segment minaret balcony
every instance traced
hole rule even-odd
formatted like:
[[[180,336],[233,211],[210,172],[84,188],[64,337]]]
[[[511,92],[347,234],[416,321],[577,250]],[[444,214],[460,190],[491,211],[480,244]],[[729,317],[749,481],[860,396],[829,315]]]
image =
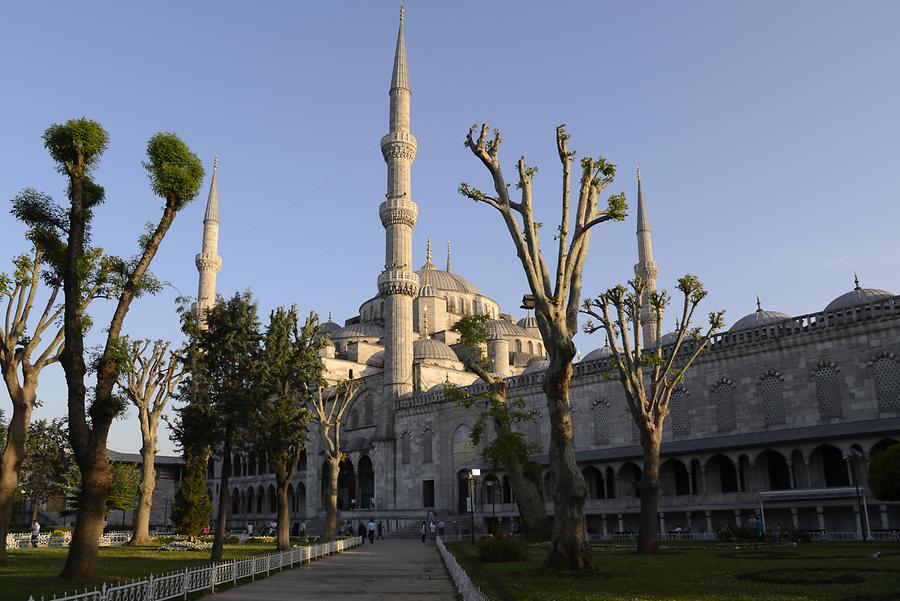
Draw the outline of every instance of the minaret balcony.
[[[391,225],[402,224],[411,228],[416,225],[418,214],[418,207],[413,201],[403,197],[392,197],[381,203],[379,207],[379,215],[383,225],[386,228]]]
[[[411,133],[402,131],[387,133],[381,140],[380,146],[385,160],[387,161],[393,158],[405,158],[411,162],[415,159],[417,148],[417,143],[416,139]]]
[[[195,263],[199,271],[213,271],[218,272],[222,266],[222,258],[218,255],[214,254],[198,253],[195,258]]]
[[[387,269],[380,274],[377,279],[378,290],[380,295],[404,295],[412,297],[416,297],[419,289],[419,278],[417,274],[403,269],[395,269]]]

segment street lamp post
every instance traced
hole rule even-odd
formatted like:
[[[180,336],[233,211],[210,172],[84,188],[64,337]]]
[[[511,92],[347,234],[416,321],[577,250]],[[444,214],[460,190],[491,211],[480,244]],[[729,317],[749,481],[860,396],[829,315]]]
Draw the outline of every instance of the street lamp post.
[[[857,507],[858,513],[862,514],[859,528],[861,537],[864,543],[868,541],[868,515],[867,506],[863,503],[859,483],[859,476],[856,458],[860,453],[855,449],[851,449],[850,453],[846,458],[850,465],[853,477],[857,501]],[[862,520],[866,521],[864,524]]]
[[[475,505],[475,482],[478,476],[480,476],[480,468],[472,468],[469,473],[468,479],[469,487],[469,507],[471,522],[471,541],[473,545],[475,541],[475,535],[474,531],[475,527],[474,515]]]

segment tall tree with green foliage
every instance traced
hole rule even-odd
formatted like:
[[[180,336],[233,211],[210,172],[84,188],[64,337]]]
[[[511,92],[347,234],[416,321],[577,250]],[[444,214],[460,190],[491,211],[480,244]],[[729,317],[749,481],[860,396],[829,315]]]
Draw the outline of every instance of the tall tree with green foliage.
[[[249,291],[218,302],[205,312],[202,325],[194,312],[182,311],[183,328],[189,339],[185,357],[186,376],[178,393],[183,405],[177,409],[178,415],[174,430],[181,446],[189,457],[194,454],[201,455],[206,448],[223,459],[211,561],[221,561],[224,549],[225,532],[230,506],[229,484],[232,472],[232,456],[245,448],[253,441],[250,430],[255,416],[259,414],[262,396],[258,388],[259,371],[265,369],[260,360],[262,340],[256,305]]]
[[[900,444],[895,443],[872,458],[868,470],[868,482],[871,494],[876,498],[885,501],[900,501]]]
[[[303,326],[299,326],[296,306],[289,309],[281,307],[271,312],[260,358],[259,383],[256,390],[262,395],[251,427],[253,439],[250,444],[260,453],[265,455],[276,476],[277,516],[278,527],[277,546],[279,550],[290,550],[290,504],[288,488],[294,477],[305,445],[307,426],[311,417],[308,407],[323,384],[324,365],[318,351],[321,346],[321,337],[317,336],[320,329],[318,317],[314,312],[308,315]]]
[[[53,496],[66,494],[76,476],[74,463],[68,440],[68,432],[64,420],[60,419],[47,420],[43,419],[32,422],[29,426],[27,458],[22,462],[20,485],[26,496],[32,503],[32,520],[37,519],[39,505],[45,503]]]
[[[326,489],[324,495],[324,503],[326,514],[322,540],[326,542],[335,541],[337,534],[337,512],[338,482],[341,462],[343,455],[340,437],[344,416],[359,390],[359,383],[354,380],[344,380],[329,388],[321,387],[312,400],[311,405],[325,457],[324,461],[327,471]]]
[[[39,377],[43,369],[59,361],[63,345],[63,329],[59,319],[63,311],[63,306],[57,303],[61,282],[52,270],[43,270],[43,253],[37,246],[32,255],[22,255],[14,259],[12,273],[0,275],[0,296],[6,306],[5,318],[0,325],[0,372],[12,403],[11,419],[3,429],[0,460],[0,540],[5,540],[12,514],[20,469],[26,455],[30,419],[36,402]],[[108,262],[100,261],[99,250],[88,253],[86,268],[89,274],[85,281],[81,304],[83,310],[96,298],[107,293]],[[31,189],[25,189],[14,199],[12,212],[18,216],[30,206],[40,207],[42,211],[54,215],[55,222],[62,226],[68,221],[61,209],[55,209],[51,198]],[[32,226],[27,236],[37,242],[41,241],[46,226]],[[0,549],[0,563],[6,563],[6,547]],[[57,256],[61,250],[57,248],[53,251]]]
[[[525,273],[529,291],[524,304],[535,311],[535,316],[550,363],[544,374],[543,387],[547,400],[550,429],[550,470],[552,475],[554,512],[553,535],[547,561],[549,567],[562,570],[593,570],[593,564],[584,509],[588,488],[575,459],[572,414],[568,396],[576,350],[573,339],[578,330],[578,320],[581,304],[582,276],[593,227],[605,221],[622,221],[627,213],[624,194],[611,195],[602,206],[599,197],[615,178],[615,166],[602,157],[581,159],[581,174],[576,207],[571,207],[571,166],[576,153],[568,148],[569,136],[561,125],[556,130],[556,144],[562,172],[560,225],[553,232],[558,246],[553,275],[540,247],[539,232],[542,224],[535,219],[532,182],[537,168],[528,166],[523,156],[516,164],[519,200],[514,200],[500,164],[499,153],[502,137],[496,129],[492,134],[485,123],[476,135],[477,125],[470,128],[464,144],[486,168],[491,178],[494,194],[487,193],[465,182],[460,184],[459,193],[476,202],[486,204],[500,213]]]
[[[139,470],[132,464],[119,461],[109,462],[111,477],[111,486],[104,505],[104,518],[111,512],[115,510],[129,510],[135,507],[140,479]],[[81,480],[76,475],[67,500],[67,508],[62,514],[69,515],[80,513],[83,500]]]
[[[88,369],[85,358],[83,292],[86,276],[87,253],[93,215],[106,196],[104,189],[94,181],[93,175],[108,144],[108,134],[97,121],[81,118],[50,126],[44,133],[44,143],[59,171],[68,181],[68,208],[64,210],[54,204],[29,203],[18,216],[31,227],[42,228],[38,247],[49,257],[55,257],[54,266],[64,289],[64,347],[60,357],[67,381],[70,440],[82,477],[80,507],[62,578],[88,578],[95,574],[98,548],[107,500],[113,485],[113,474],[108,461],[107,436],[112,422],[122,409],[122,399],[113,394],[126,353],[120,337],[125,318],[135,298],[144,292],[158,290],[159,283],[148,274],[149,267],[178,212],[197,195],[204,173],[201,162],[175,134],[161,133],[152,137],[147,146],[147,161],[143,163],[149,174],[152,190],[164,200],[161,217],[140,237],[138,254],[130,260],[118,260],[114,266],[117,290],[112,317],[105,329],[106,339],[96,365],[96,381],[89,405],[85,379]],[[58,216],[68,214],[67,222],[61,223]]]
[[[207,494],[207,487],[206,476],[209,454],[197,449],[191,449],[185,452],[185,472],[180,493],[172,508],[172,520],[175,526],[176,532],[187,535],[190,540],[200,534],[204,527],[208,525],[212,506],[212,500]]]
[[[485,324],[489,317],[485,315],[466,315],[451,328],[460,334],[460,342],[467,347],[465,364],[485,382],[487,389],[484,393],[472,395],[462,388],[452,386],[446,390],[449,397],[456,398],[465,408],[481,410],[471,434],[473,444],[478,445],[486,435],[487,425],[493,426],[493,439],[484,447],[484,456],[495,467],[505,470],[510,481],[522,521],[524,534],[527,539],[534,542],[550,540],[551,530],[540,485],[541,481],[540,469],[529,460],[529,454],[537,450],[535,446],[528,444],[521,432],[514,431],[513,424],[528,422],[535,419],[521,399],[508,399],[506,380],[492,373],[490,361],[482,349],[489,339]]]
[[[660,453],[664,422],[669,413],[669,403],[673,392],[697,358],[706,351],[711,337],[723,326],[724,311],[709,313],[707,331],[691,326],[697,306],[708,295],[699,279],[689,274],[679,278],[677,288],[684,294],[674,343],[663,348],[662,337],[658,337],[654,348],[641,348],[643,304],[649,303],[657,332],[661,332],[663,316],[670,299],[666,292],[645,292],[646,283],[640,278],[629,281],[629,288],[619,285],[584,303],[583,312],[592,318],[585,325],[585,331],[590,334],[603,328],[611,344],[611,355],[614,374],[623,386],[629,411],[639,430],[643,452],[643,469],[639,484],[641,508],[638,550],[644,553],[655,553],[659,550],[658,527],[658,509]]]
[[[181,360],[178,353],[169,350],[170,342],[146,340],[127,341],[128,360],[120,377],[119,385],[125,395],[137,409],[141,433],[141,479],[138,488],[139,496],[130,545],[145,545],[150,543],[149,529],[153,495],[156,481],[155,461],[158,445],[158,428],[160,419],[169,399],[175,391],[184,374]]]

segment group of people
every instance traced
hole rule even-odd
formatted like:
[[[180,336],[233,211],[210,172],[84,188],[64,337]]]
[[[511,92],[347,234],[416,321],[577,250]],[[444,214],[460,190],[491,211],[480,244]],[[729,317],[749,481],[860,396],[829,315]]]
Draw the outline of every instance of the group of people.
[[[356,531],[357,535],[363,539],[364,543],[367,537],[370,544],[374,544],[376,539],[384,540],[384,523],[380,520],[376,523],[372,518],[367,523],[363,519],[359,524]],[[347,520],[340,525],[339,530],[340,535],[347,535],[352,533],[353,529],[350,520]]]
[[[445,531],[445,524],[443,520],[439,520],[436,524],[434,520],[434,513],[429,512],[428,520],[422,522],[420,529],[420,533],[422,538],[422,542],[425,543],[429,534],[433,542],[437,536],[444,537]]]
[[[275,520],[270,522],[265,522],[261,525],[257,527],[253,522],[248,522],[246,526],[246,533],[248,537],[252,537],[256,531],[258,536],[275,536],[278,531],[278,525]],[[291,536],[295,536],[306,537],[306,521],[300,521],[294,522],[291,528]]]

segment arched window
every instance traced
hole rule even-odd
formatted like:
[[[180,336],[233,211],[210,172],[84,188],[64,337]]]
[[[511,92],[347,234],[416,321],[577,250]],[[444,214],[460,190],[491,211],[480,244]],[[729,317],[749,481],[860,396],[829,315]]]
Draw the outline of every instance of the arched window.
[[[780,374],[776,372],[768,372],[759,380],[758,387],[759,393],[762,400],[764,419],[765,425],[771,425],[784,424],[786,417],[783,395],[783,380]]]
[[[890,354],[885,353],[877,357],[870,363],[874,378],[879,412],[892,412],[900,410],[900,371],[897,360]]]
[[[604,398],[600,398],[592,403],[592,424],[593,444],[600,445],[609,443],[609,402]]]
[[[458,470],[472,462],[476,456],[476,450],[471,438],[471,430],[467,425],[463,424],[455,430],[452,441],[454,470]]]
[[[265,492],[262,486],[260,485],[257,490],[256,499],[256,513],[259,514],[263,513],[263,507]]]
[[[735,387],[734,383],[729,380],[723,379],[714,386],[711,395],[714,405],[717,430],[720,432],[727,432],[736,429],[736,417],[734,401]]]
[[[433,432],[430,426],[425,428],[423,432],[422,443],[423,463],[431,463],[433,460]]]
[[[374,398],[370,395],[365,398],[364,404],[364,420],[366,425],[370,425],[374,424]]]
[[[521,340],[517,339],[515,341],[515,346],[516,352],[521,353],[522,351],[522,344]]]
[[[358,428],[360,424],[359,421],[359,412],[354,409],[350,411],[348,422],[348,428]]]
[[[814,371],[814,377],[816,388],[816,394],[820,417],[822,419],[828,419],[842,416],[841,396],[840,391],[839,371],[834,363],[823,363]]]
[[[277,505],[276,492],[274,486],[269,485],[268,490],[268,509],[269,513],[275,513],[277,510]]]
[[[231,510],[233,515],[237,515],[240,514],[240,495],[239,490],[235,488],[231,494]]]
[[[528,353],[533,355],[534,353],[534,348],[533,343],[532,341],[528,341]]]
[[[541,356],[543,356],[543,348],[541,342],[537,343],[537,354]]]
[[[401,435],[401,464],[410,464],[410,431],[404,431]]]
[[[541,422],[542,414],[535,411],[533,419],[529,423],[527,436],[527,440],[530,445],[534,447],[532,451],[536,450],[541,453],[544,449],[544,448],[541,430]]]
[[[677,388],[672,393],[669,404],[670,413],[672,421],[672,430],[673,434],[678,436],[691,434],[688,400],[688,391],[683,388]]]

